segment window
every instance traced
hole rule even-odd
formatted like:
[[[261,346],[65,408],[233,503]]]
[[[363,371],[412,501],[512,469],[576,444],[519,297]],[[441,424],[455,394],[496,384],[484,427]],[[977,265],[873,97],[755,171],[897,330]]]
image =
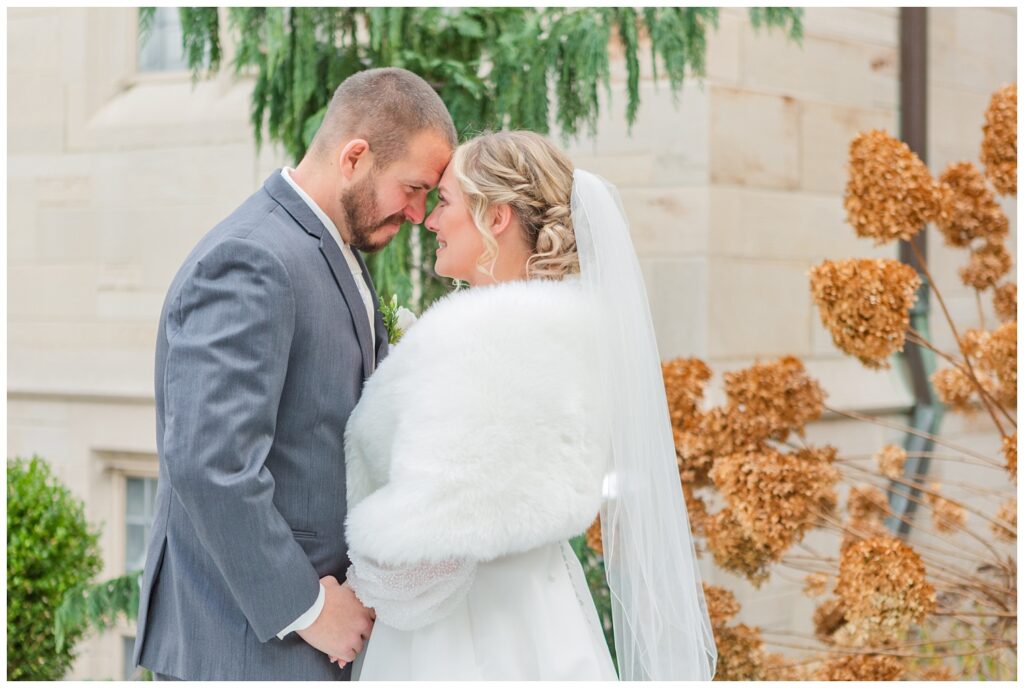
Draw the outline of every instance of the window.
[[[144,39],[140,38],[138,57],[138,72],[161,72],[186,70],[188,65],[182,49],[182,33],[178,7],[157,7],[155,12],[150,29]]]
[[[125,500],[125,522],[126,526],[125,549],[125,571],[129,572],[143,569],[145,562],[146,548],[149,532],[153,521],[157,479],[151,478],[128,476],[125,480],[126,491]]]
[[[135,636],[122,636],[123,664],[122,680],[136,680],[140,679],[143,671],[141,667],[137,669],[133,665],[133,659]]]

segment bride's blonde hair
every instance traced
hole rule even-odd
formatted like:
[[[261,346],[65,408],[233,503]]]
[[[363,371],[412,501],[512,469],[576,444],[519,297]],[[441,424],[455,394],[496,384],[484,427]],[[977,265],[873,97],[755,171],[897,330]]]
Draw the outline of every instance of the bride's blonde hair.
[[[483,238],[485,250],[478,262],[477,270],[490,275],[499,251],[497,241],[488,228],[488,210],[495,204],[508,204],[519,219],[532,252],[526,266],[526,278],[562,279],[565,275],[579,273],[579,263],[571,217],[570,203],[574,168],[567,156],[544,137],[530,131],[504,131],[482,134],[457,148],[452,160],[454,173],[477,229]]]

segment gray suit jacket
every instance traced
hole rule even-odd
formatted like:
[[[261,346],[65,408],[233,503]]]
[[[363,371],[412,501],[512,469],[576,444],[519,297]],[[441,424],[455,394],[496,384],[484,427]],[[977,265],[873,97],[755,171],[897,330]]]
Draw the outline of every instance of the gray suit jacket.
[[[259,190],[199,242],[172,281],[162,311],[156,353],[155,383],[159,480],[141,593],[134,663],[181,679],[306,680],[347,680],[350,669],[340,670],[293,633],[280,641],[275,635],[306,611],[318,597],[318,579],[329,574],[342,581],[349,563],[343,529],[346,512],[344,429],[371,369],[374,350],[379,362],[387,353],[386,331],[378,308],[375,333],[370,332],[363,303],[340,248],[318,218],[276,171]],[[360,257],[367,284],[372,283]]]

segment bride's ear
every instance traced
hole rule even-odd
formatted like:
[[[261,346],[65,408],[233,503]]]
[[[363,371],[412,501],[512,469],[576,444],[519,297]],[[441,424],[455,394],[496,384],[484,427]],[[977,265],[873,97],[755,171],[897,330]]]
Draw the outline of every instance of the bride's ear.
[[[500,235],[513,224],[514,214],[510,205],[506,204],[497,204],[491,208],[491,223],[490,230],[495,237]]]

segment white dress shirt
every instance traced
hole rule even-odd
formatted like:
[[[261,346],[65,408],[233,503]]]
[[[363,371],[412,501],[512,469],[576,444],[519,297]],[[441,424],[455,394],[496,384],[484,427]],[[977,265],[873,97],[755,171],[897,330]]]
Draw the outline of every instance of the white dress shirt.
[[[375,367],[375,347],[374,309],[372,295],[363,275],[362,270],[352,250],[342,239],[339,231],[333,222],[302,188],[298,186],[290,176],[290,168],[284,167],[280,173],[284,179],[310,208],[335,240],[346,260],[366,310],[371,334],[371,354]],[[317,599],[311,607],[291,624],[278,633],[278,638],[283,639],[288,633],[306,629],[316,621],[322,611],[325,601],[325,589],[321,583]]]

